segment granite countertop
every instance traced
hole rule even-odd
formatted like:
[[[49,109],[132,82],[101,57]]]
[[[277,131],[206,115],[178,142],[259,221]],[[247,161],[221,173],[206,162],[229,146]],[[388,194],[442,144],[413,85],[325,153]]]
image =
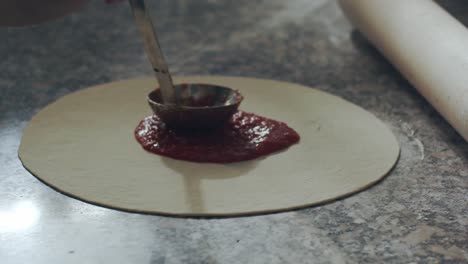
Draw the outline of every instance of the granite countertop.
[[[282,0],[261,1],[235,0],[163,0],[148,1],[157,23],[161,43],[172,72],[179,75],[197,74],[247,76],[289,81],[311,86],[342,97],[359,105],[377,116],[391,128],[401,145],[401,156],[397,165],[384,181],[363,192],[329,204],[289,212],[248,217],[213,219],[176,218],[127,213],[95,206],[64,196],[41,183],[24,169],[17,157],[22,130],[33,115],[49,103],[68,93],[91,85],[122,79],[152,74],[126,3],[107,6],[99,1],[93,1],[83,10],[65,18],[37,26],[21,28],[0,28],[0,213],[0,263],[286,263],[468,263],[468,145],[444,120],[365,39],[350,26],[334,1]],[[468,8],[464,0],[445,1],[445,5],[461,17],[468,18]],[[11,214],[22,216],[12,220]]]

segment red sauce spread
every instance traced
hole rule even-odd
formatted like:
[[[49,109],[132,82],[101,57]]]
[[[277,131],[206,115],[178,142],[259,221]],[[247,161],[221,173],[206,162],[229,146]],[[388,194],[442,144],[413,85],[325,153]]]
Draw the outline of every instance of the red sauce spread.
[[[288,147],[298,142],[300,138],[298,133],[284,123],[263,117],[255,114],[239,111],[222,127],[207,131],[190,131],[172,130],[166,127],[164,123],[155,115],[147,117],[141,121],[135,130],[135,137],[144,149],[153,153],[177,159],[199,162],[225,163],[243,161],[253,159]]]

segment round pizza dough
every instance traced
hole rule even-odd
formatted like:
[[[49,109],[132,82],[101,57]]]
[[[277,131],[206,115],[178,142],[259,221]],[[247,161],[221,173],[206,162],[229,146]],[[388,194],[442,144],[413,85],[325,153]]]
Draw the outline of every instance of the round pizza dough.
[[[19,156],[26,168],[38,178],[60,192],[94,204],[128,211],[174,215],[199,216],[239,215],[280,211],[313,205],[333,200],[364,189],[383,178],[395,164],[399,155],[399,145],[391,131],[373,115],[357,106],[337,97],[318,90],[295,84],[277,81],[235,77],[207,77],[194,76],[174,78],[175,83],[192,82],[216,84],[239,89],[245,98],[240,109],[285,122],[301,135],[300,142],[286,150],[251,161],[229,164],[201,164],[165,158],[145,151],[134,138],[134,129],[142,118],[152,113],[144,98],[157,84],[153,78],[134,79],[105,84],[82,90],[63,97],[45,108],[33,118],[25,130],[19,150]]]

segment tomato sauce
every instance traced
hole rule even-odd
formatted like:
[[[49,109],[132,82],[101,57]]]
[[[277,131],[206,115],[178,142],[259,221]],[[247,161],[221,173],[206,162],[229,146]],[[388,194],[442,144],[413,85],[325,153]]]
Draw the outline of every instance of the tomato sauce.
[[[254,114],[242,111],[238,111],[223,126],[209,130],[174,130],[169,128],[155,115],[149,116],[145,118],[140,122],[135,130],[135,137],[145,150],[157,154],[177,159],[198,162],[225,163],[236,162],[254,159],[286,148],[296,143],[300,140],[299,134],[284,123]]]

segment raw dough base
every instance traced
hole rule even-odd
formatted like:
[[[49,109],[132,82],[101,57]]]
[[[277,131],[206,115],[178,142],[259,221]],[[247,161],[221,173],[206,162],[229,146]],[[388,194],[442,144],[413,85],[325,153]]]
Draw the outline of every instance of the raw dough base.
[[[399,145],[390,130],[372,114],[342,99],[320,91],[295,84],[276,81],[234,77],[192,77],[175,78],[175,82],[197,82],[217,84],[239,89],[245,97],[241,109],[285,122],[301,134],[301,141],[287,150],[251,161],[225,165],[193,163],[166,158],[146,152],[135,140],[133,132],[139,121],[151,112],[145,100],[146,94],[157,85],[153,78],[134,79],[106,84],[79,91],[66,96],[45,108],[32,119],[24,133],[19,151],[19,155],[25,167],[38,178],[59,191],[87,202],[128,211],[174,215],[205,216],[239,215],[279,211],[313,205],[336,199],[364,189],[381,179],[395,164],[399,155]]]

